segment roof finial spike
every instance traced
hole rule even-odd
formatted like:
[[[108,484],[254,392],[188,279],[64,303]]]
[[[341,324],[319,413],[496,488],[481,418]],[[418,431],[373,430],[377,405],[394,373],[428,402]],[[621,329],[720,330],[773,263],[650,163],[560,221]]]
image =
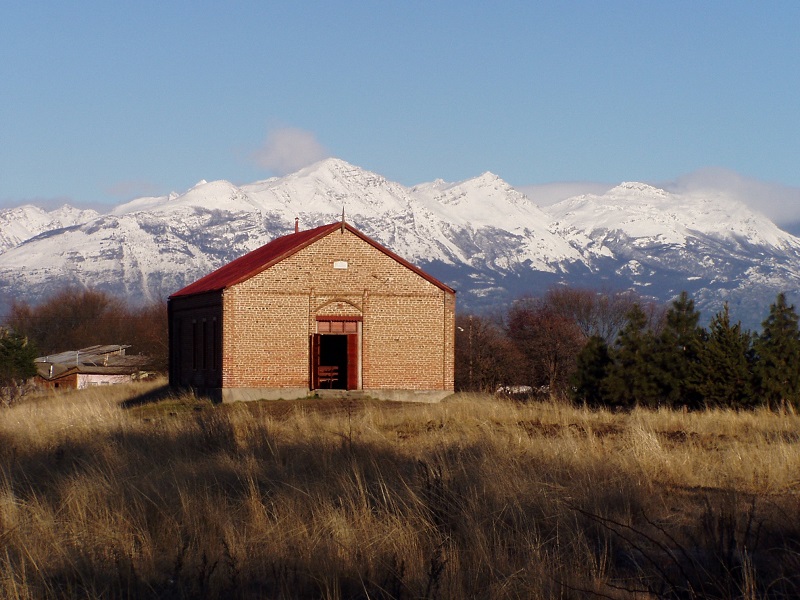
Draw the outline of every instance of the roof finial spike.
[[[341,225],[341,233],[344,233],[345,225],[345,208],[344,205],[342,210]]]
[[[295,217],[295,233],[298,233],[299,231],[299,217]]]

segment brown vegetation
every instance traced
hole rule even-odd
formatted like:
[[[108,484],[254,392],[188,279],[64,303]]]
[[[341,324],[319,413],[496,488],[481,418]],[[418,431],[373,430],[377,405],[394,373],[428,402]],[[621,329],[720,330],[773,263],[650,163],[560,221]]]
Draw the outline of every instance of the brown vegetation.
[[[761,410],[743,413],[720,410],[690,413],[640,410],[617,414],[554,403],[514,403],[483,395],[459,395],[437,405],[317,400],[215,406],[189,396],[161,396],[158,387],[140,385],[88,390],[31,401],[4,410],[0,422],[0,598],[650,598],[788,598],[800,595],[800,502],[796,491],[800,469],[800,417]]]
[[[129,354],[145,354],[151,358],[149,368],[163,371],[167,369],[168,346],[167,325],[167,308],[165,300],[142,306],[130,306],[124,300],[101,291],[64,288],[45,301],[35,306],[22,302],[14,302],[5,324],[10,329],[30,340],[42,356],[96,345],[117,344],[130,345]]]
[[[553,287],[540,297],[522,296],[504,311],[491,315],[458,315],[456,319],[455,354],[455,387],[457,391],[494,392],[501,388],[511,389],[523,386],[534,390],[526,394],[541,397],[563,398],[569,396],[570,380],[576,368],[577,357],[590,337],[597,336],[611,344],[627,320],[627,315],[633,306],[641,304],[647,312],[649,323],[655,330],[663,316],[663,308],[643,300],[631,291],[617,292],[579,288]]]

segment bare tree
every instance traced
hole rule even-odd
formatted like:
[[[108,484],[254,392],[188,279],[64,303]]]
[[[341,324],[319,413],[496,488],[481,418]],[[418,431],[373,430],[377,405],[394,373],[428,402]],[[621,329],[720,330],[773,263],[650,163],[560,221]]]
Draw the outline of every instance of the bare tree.
[[[456,319],[455,372],[456,388],[460,390],[494,392],[499,386],[518,383],[517,379],[520,373],[520,365],[523,360],[520,354],[509,339],[498,321],[489,317],[473,315],[459,315]]]
[[[527,383],[535,387],[547,386],[551,395],[563,394],[567,389],[570,376],[574,372],[578,355],[586,342],[586,337],[574,319],[563,315],[550,307],[544,300],[527,297],[519,299],[509,310],[506,326],[509,337],[525,357],[528,379]]]
[[[10,328],[31,340],[43,355],[101,344],[124,344],[132,346],[128,352],[150,356],[152,360],[151,368],[166,369],[168,353],[168,339],[166,303],[162,301],[141,307],[130,308],[125,301],[98,290],[80,290],[68,287],[35,307],[23,302],[14,302],[7,323]]]
[[[642,304],[639,295],[630,290],[617,291],[564,287],[552,287],[542,299],[542,303],[559,316],[574,322],[587,340],[593,336],[598,336],[610,345],[626,322],[626,315],[636,303]]]
[[[46,354],[84,347],[99,343],[109,343],[120,330],[125,328],[128,316],[124,302],[101,291],[65,288],[44,302],[35,307],[22,302],[13,302],[8,323],[11,328],[32,340],[42,353]]]
[[[128,342],[131,346],[131,353],[145,354],[150,357],[149,368],[160,371],[166,371],[168,367],[169,348],[168,343],[168,317],[166,300],[159,300],[147,305],[129,311],[128,334]]]

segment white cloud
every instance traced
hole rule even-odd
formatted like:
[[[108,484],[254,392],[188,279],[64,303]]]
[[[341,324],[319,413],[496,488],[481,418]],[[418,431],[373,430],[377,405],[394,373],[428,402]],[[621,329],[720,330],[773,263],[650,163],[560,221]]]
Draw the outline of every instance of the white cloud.
[[[285,127],[270,131],[264,144],[254,155],[255,162],[260,166],[279,176],[287,174],[330,156],[327,151],[311,132],[295,128]]]
[[[667,190],[682,193],[710,191],[720,192],[744,203],[752,209],[762,213],[779,225],[786,225],[800,222],[800,188],[782,185],[749,178],[728,169],[714,167],[701,169],[679,177],[675,180],[658,186]]]

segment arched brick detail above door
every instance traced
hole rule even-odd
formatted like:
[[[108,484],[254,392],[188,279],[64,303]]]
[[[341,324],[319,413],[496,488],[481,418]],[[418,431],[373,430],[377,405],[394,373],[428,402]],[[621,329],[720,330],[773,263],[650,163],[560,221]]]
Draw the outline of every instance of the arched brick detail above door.
[[[362,317],[362,312],[361,308],[358,304],[351,300],[343,298],[338,298],[328,299],[316,298],[323,301],[317,307],[315,311],[315,316],[318,320],[323,317]]]

